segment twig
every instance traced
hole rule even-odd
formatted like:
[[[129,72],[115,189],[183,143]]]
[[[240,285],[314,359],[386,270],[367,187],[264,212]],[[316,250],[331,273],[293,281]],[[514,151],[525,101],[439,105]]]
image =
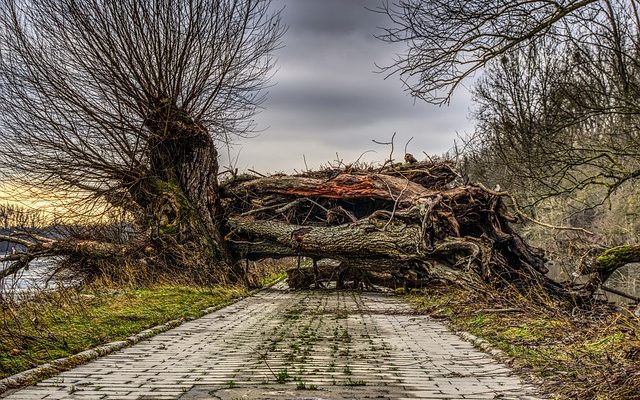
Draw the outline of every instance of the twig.
[[[361,158],[366,154],[372,152],[376,153],[375,152],[374,150],[367,150],[360,154],[360,156],[351,164],[353,165],[357,165]]]
[[[397,208],[399,202],[407,188],[408,188],[410,182],[407,178],[405,187],[402,189],[394,203],[390,218],[383,228],[385,230],[392,221],[393,221]]]
[[[502,197],[508,197],[512,201],[514,209],[518,215],[527,220],[535,224],[552,229],[557,230],[566,230],[582,232],[595,237],[594,233],[583,228],[574,227],[566,226],[562,226],[552,225],[535,219],[531,217],[522,211],[517,201],[514,196],[509,193],[505,191],[496,191],[486,188],[483,184],[479,183],[475,183],[472,185],[479,187],[486,192],[492,195]]]
[[[309,168],[307,163],[305,154],[303,154],[303,160],[305,167],[305,172],[307,173],[309,172]]]
[[[407,151],[409,143],[415,138],[413,137],[411,137],[406,143],[404,147],[404,152],[405,154],[409,153]]]
[[[267,177],[267,176],[252,169],[248,169],[246,170],[257,175],[261,177]]]
[[[387,163],[391,163],[393,162],[394,142],[395,137],[397,133],[398,132],[394,132],[393,134],[390,142],[381,142],[376,140],[372,140],[374,143],[382,145],[391,145],[391,149],[390,154],[388,159],[383,163],[378,172],[379,173],[386,167]]]
[[[301,202],[301,199],[297,199],[295,200],[290,202],[286,204],[281,207],[276,209],[275,212],[279,214],[289,210],[290,209],[294,207]]]
[[[640,303],[640,297],[637,297],[623,292],[613,288],[608,287],[604,285],[601,285],[601,289],[608,292],[624,297],[633,301],[637,303]]]
[[[232,174],[233,176],[233,170],[229,169],[225,169],[223,170],[218,172],[217,174],[218,176],[223,175],[229,173],[227,174]]]
[[[354,223],[358,221],[358,220],[355,216],[355,215],[350,212],[342,207],[343,206],[338,206],[337,209],[338,209],[342,212]]]
[[[283,206],[283,203],[278,203],[278,204],[267,206],[262,207],[255,209],[247,211],[238,216],[243,217],[251,215],[260,212],[269,210],[280,207],[285,207],[292,203],[284,204]]]
[[[1,270],[0,271],[0,280],[5,278],[8,276],[16,274],[19,271],[27,266],[30,261],[35,257],[27,254],[23,254],[21,258],[15,261],[7,267]]]
[[[307,198],[302,198],[302,200],[305,200],[317,206],[322,209],[326,214],[327,212],[328,214],[329,210],[317,202],[311,199]]]
[[[21,231],[23,230],[15,232],[15,235],[28,237],[39,242],[48,243],[49,243],[56,241],[52,239],[47,237],[36,234],[32,232],[26,231]]]
[[[243,240],[239,240],[227,239],[226,241],[231,243],[238,244],[245,244],[249,245],[254,244],[260,244],[267,243],[264,241],[260,241],[256,242]]]
[[[480,309],[475,311],[474,314],[487,313],[507,313],[522,312],[522,309],[518,308],[503,308],[501,309]]]
[[[2,235],[0,235],[0,241],[6,241],[12,243],[19,244],[24,246],[29,247],[34,245],[34,243],[23,239],[20,239],[14,236]]]
[[[18,253],[14,253],[0,258],[0,262],[5,262],[20,261],[24,259],[25,257],[29,257],[31,255],[28,253],[20,252]]]
[[[276,380],[278,378],[277,376],[271,368],[266,360],[266,357],[269,352],[267,350],[267,352],[263,354],[249,345],[246,346],[250,348],[250,349],[257,353],[265,364]]]

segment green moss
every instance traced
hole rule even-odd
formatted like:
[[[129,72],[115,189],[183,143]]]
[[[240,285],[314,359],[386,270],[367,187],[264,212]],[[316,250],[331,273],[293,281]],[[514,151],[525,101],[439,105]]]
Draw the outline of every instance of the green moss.
[[[261,286],[269,286],[281,280],[285,279],[287,276],[286,270],[281,272],[278,272],[269,274],[261,278],[260,281]]]
[[[615,333],[584,343],[583,348],[590,353],[601,354],[610,350],[614,348],[619,347],[617,345],[624,341],[625,337],[621,332],[615,332]]]
[[[476,315],[468,318],[466,318],[461,321],[466,330],[474,334],[480,333],[484,331],[485,327],[492,325],[495,319],[492,315],[487,315],[480,313]]]
[[[568,354],[549,347],[534,347],[527,345],[514,344],[509,342],[501,342],[497,347],[504,351],[508,356],[513,357],[518,360],[520,364],[526,365],[535,368],[540,368],[549,369],[554,365],[560,368],[569,358]]]
[[[40,299],[38,304],[23,304],[11,313],[5,310],[4,325],[0,329],[0,378],[13,374],[56,359],[84,351],[108,342],[122,340],[145,329],[179,318],[189,319],[199,316],[205,308],[226,304],[230,299],[246,294],[243,288],[210,288],[204,289],[182,286],[163,286],[152,289],[140,289],[123,291],[107,294],[98,292],[92,293],[85,293],[72,300],[60,298]]]
[[[532,342],[541,340],[548,336],[549,331],[561,327],[565,324],[562,321],[550,319],[534,319],[532,320],[528,320],[519,326],[509,327],[500,333],[500,336],[506,339],[513,340],[519,340]]]
[[[507,338],[512,339],[535,340],[539,338],[538,334],[527,326],[520,327],[513,327],[509,328],[502,333]]]
[[[176,113],[176,119],[180,122],[186,123],[189,124],[193,124],[194,122],[193,117],[188,113],[182,110],[177,110]]]
[[[616,269],[628,263],[636,261],[640,259],[640,247],[632,245],[622,245],[608,249],[596,258],[596,263],[599,269],[606,270]]]

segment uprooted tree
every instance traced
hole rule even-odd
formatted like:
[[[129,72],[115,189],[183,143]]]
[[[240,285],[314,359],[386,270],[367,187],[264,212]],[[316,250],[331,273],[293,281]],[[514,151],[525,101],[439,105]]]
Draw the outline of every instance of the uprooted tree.
[[[234,252],[247,259],[280,256],[309,256],[315,267],[306,271],[294,270],[290,272],[290,286],[307,287],[328,280],[386,286],[420,286],[431,279],[449,278],[460,282],[500,277],[509,281],[536,279],[546,272],[542,252],[527,245],[507,224],[515,218],[507,213],[501,202],[500,195],[478,186],[448,186],[457,177],[450,163],[423,163],[391,164],[380,168],[329,168],[296,176],[278,176],[232,180],[223,186],[222,194],[230,215],[227,222],[229,232],[225,236]],[[318,268],[316,261],[323,258],[333,258],[342,262],[338,267]]]
[[[95,205],[125,210],[136,231],[124,241],[97,240],[90,237],[52,238],[25,231],[0,237],[22,246],[1,261],[12,263],[0,273],[0,279],[25,267],[36,257],[64,256],[64,262],[86,271],[100,272],[127,262],[152,273],[167,270],[202,276],[206,279],[242,279],[247,273],[241,260],[286,257],[311,257],[314,269],[291,271],[290,282],[295,287],[306,287],[335,279],[339,285],[419,286],[438,278],[470,283],[479,280],[539,285],[560,296],[576,294],[546,278],[543,252],[528,245],[508,224],[517,220],[501,200],[507,195],[478,186],[454,186],[455,172],[448,162],[387,162],[380,166],[342,166],[291,176],[232,175],[220,183],[216,144],[249,131],[248,121],[261,99],[260,91],[272,65],[271,55],[282,33],[277,12],[272,14],[267,0],[175,0],[100,2],[89,0],[0,0],[0,155],[3,171],[10,180],[73,195]],[[338,266],[317,265],[323,257],[340,261]],[[591,294],[596,283],[583,293]]]
[[[293,175],[234,175],[219,185],[217,193],[223,213],[218,220],[218,245],[226,249],[231,259],[210,258],[211,267],[226,273],[225,261],[241,265],[241,260],[306,256],[312,260],[313,268],[296,268],[289,271],[289,286],[296,288],[320,287],[336,281],[336,287],[422,287],[434,281],[451,281],[475,286],[479,281],[512,284],[521,287],[539,286],[556,296],[584,301],[598,288],[595,280],[580,288],[563,286],[545,277],[546,269],[543,251],[530,246],[511,228],[510,223],[517,221],[519,209],[506,206],[503,200],[508,194],[473,185],[462,186],[452,184],[457,177],[452,163],[425,161],[413,163],[387,163],[381,166],[354,166],[328,167],[319,171]],[[16,261],[13,268],[20,268],[35,256],[64,255],[89,263],[120,256],[135,257],[141,263],[152,262],[163,249],[155,236],[139,233],[137,240],[128,245],[78,240],[55,240],[27,233],[12,237],[0,237],[22,245],[26,250],[7,257]],[[177,207],[174,214],[166,213],[164,225],[177,224],[179,216]],[[176,247],[180,245],[180,231],[164,234]],[[337,262],[318,264],[322,259],[331,259]]]

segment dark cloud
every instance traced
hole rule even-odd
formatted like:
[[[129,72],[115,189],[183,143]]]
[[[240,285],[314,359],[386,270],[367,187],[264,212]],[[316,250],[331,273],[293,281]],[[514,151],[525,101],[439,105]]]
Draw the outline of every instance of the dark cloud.
[[[242,141],[233,151],[240,152],[237,167],[270,171],[304,169],[303,153],[309,167],[315,168],[322,163],[336,158],[336,152],[346,160],[354,160],[365,150],[376,149],[377,153],[366,155],[371,160],[383,160],[389,152],[372,143],[372,139],[387,140],[397,131],[397,144],[401,146],[413,136],[410,149],[414,154],[444,152],[452,146],[457,133],[469,129],[470,125],[468,120],[469,94],[460,91],[449,107],[434,107],[414,100],[405,94],[397,77],[384,78],[383,74],[375,73],[375,63],[388,64],[403,47],[388,45],[373,37],[386,22],[383,16],[367,10],[380,4],[378,0],[273,0],[273,7],[284,7],[282,14],[283,21],[289,28],[283,40],[284,47],[277,52],[278,68],[263,111],[256,119],[259,129],[264,130],[259,137]]]
[[[367,12],[367,9],[376,9],[381,0],[276,0],[273,5],[284,5],[283,18],[298,35],[310,34],[317,35],[342,36],[355,33],[360,33],[370,37],[373,33],[371,27],[384,23],[384,17],[374,12]]]

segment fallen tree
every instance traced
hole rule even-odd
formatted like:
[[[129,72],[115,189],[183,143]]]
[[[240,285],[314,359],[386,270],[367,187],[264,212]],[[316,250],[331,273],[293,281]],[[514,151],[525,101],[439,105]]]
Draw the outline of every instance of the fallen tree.
[[[490,280],[505,280],[512,282],[535,280],[546,285],[543,251],[527,245],[508,224],[517,218],[509,214],[500,197],[481,187],[472,185],[449,187],[457,177],[450,163],[418,162],[387,165],[380,168],[333,168],[293,176],[239,177],[223,184],[221,195],[228,211],[226,240],[232,250],[242,258],[255,259],[268,257],[306,256],[315,261],[326,258],[340,260],[340,266],[316,270],[317,279],[325,281],[327,273],[344,285],[344,274],[355,276],[358,283],[391,286],[417,286],[434,279],[451,279],[459,281]],[[308,287],[318,283],[306,277],[289,282],[294,287]],[[291,272],[297,276],[304,276],[304,272]]]
[[[508,206],[503,200],[510,196],[475,185],[454,185],[457,176],[451,163],[426,161],[362,167],[345,166],[293,175],[233,175],[219,185],[220,216],[216,222],[220,227],[218,246],[226,249],[235,265],[242,265],[242,260],[257,260],[267,258],[306,257],[311,260],[312,268],[289,270],[289,285],[294,288],[324,287],[333,282],[339,287],[421,287],[436,281],[450,281],[471,286],[480,281],[528,287],[538,284],[554,295],[584,301],[589,299],[614,270],[629,262],[629,255],[636,252],[626,252],[624,260],[610,250],[599,257],[584,272],[595,277],[588,284],[570,288],[546,278],[545,256],[542,250],[529,245],[509,225],[517,222],[519,210]],[[126,257],[147,265],[159,264],[166,240],[172,242],[171,249],[179,248],[183,231],[165,229],[162,236],[155,232],[140,232],[136,238],[123,245],[86,240],[57,240],[26,233],[0,237],[21,245],[23,249],[2,259],[14,263],[0,274],[6,276],[23,268],[36,257],[63,256],[96,268],[96,260],[120,262]],[[163,226],[172,226],[180,216],[178,212],[164,215]],[[228,265],[229,257],[212,261],[213,265]],[[240,275],[251,272],[237,267]],[[230,280],[247,277],[226,275]],[[175,260],[178,255],[172,254],[169,260]],[[330,258],[333,262],[317,262]]]

